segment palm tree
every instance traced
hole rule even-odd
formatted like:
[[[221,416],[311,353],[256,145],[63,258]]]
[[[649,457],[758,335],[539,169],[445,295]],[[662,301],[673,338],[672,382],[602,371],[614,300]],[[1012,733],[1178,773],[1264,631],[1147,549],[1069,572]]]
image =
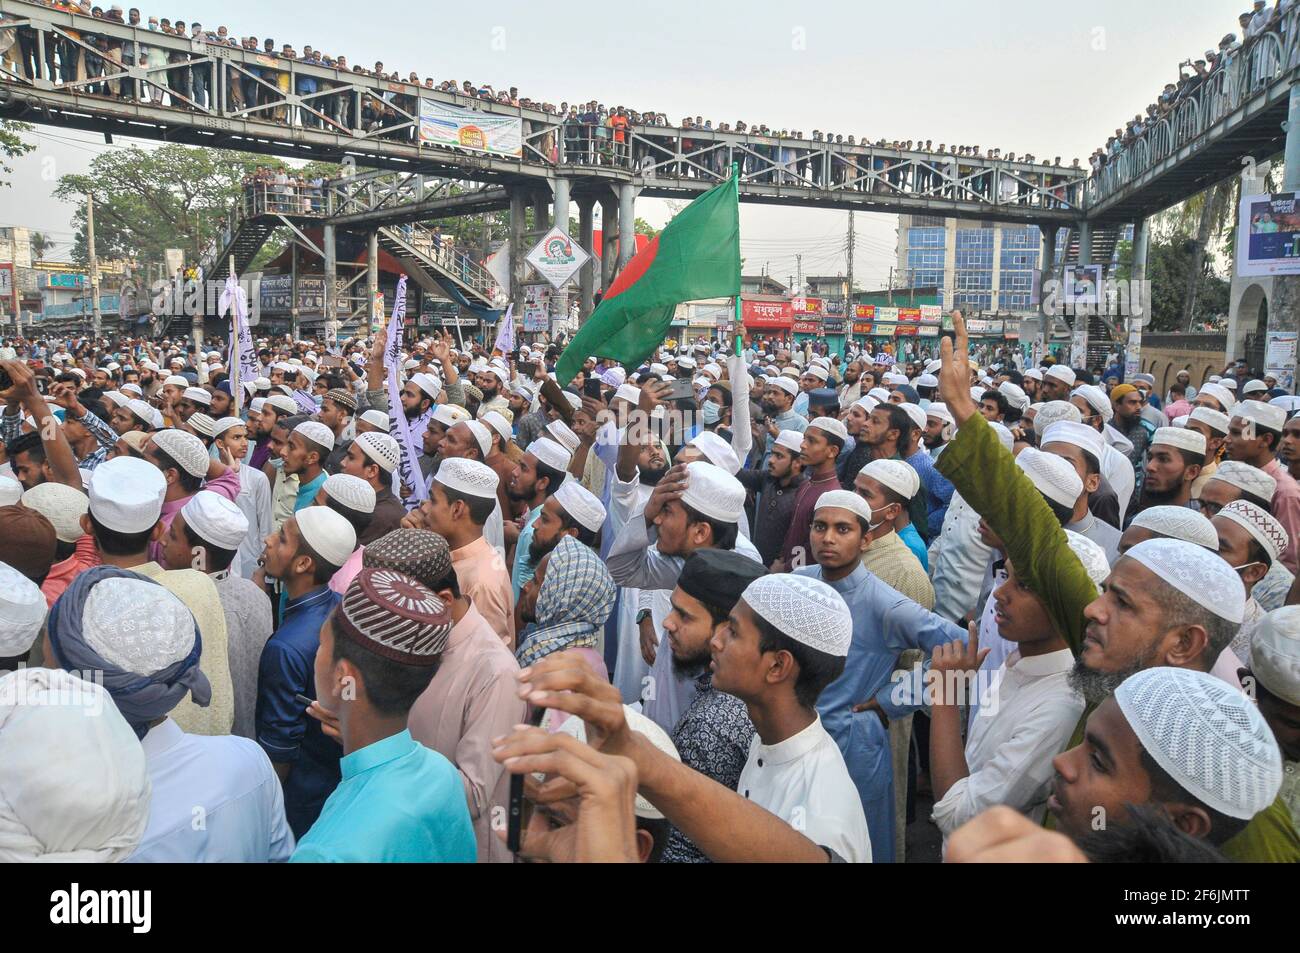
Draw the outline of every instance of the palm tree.
[[[48,252],[53,248],[55,243],[46,235],[41,232],[32,232],[29,239],[31,252],[33,260],[43,260]]]

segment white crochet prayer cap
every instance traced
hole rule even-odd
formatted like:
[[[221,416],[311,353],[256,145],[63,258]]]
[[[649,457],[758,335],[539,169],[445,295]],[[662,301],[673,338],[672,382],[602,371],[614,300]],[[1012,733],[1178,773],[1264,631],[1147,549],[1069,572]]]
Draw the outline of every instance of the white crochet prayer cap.
[[[447,404],[439,404],[434,410],[431,419],[448,429],[458,423],[472,419],[468,411],[459,405]]]
[[[352,510],[363,513],[373,513],[376,503],[376,493],[369,483],[358,477],[338,472],[327,477],[322,486],[327,495],[340,504]]]
[[[122,385],[120,389],[121,393],[128,396],[143,397],[143,389],[136,383],[129,382]]]
[[[1079,409],[1067,401],[1057,401],[1044,402],[1038,409],[1033,420],[1033,427],[1037,433],[1042,434],[1053,424],[1063,421],[1081,425],[1082,415]]]
[[[1115,700],[1146,752],[1189,794],[1212,809],[1233,818],[1248,820],[1274,803],[1281,787],[1283,772],[1281,754],[1272,733],[1253,701],[1237,688],[1208,673],[1173,667],[1154,667],[1129,676],[1115,691]]]
[[[421,373],[411,375],[411,383],[427,394],[430,400],[437,400],[440,393],[442,393],[442,383],[435,377],[431,374]]]
[[[1075,384],[1076,376],[1071,368],[1064,365],[1053,365],[1044,373],[1044,377],[1051,377],[1062,382],[1071,387]]]
[[[1288,414],[1292,414],[1300,409],[1300,396],[1294,395],[1283,395],[1274,398],[1269,401],[1271,405],[1279,407]]]
[[[1185,428],[1190,420],[1190,415],[1175,416],[1171,421],[1171,426],[1178,428]]]
[[[910,501],[920,489],[920,478],[913,467],[902,460],[872,460],[859,469],[859,475],[864,475],[876,481],[905,499]]]
[[[780,376],[766,378],[765,386],[775,387],[784,391],[793,396],[797,396],[799,392],[799,385],[796,381],[788,377]]]
[[[1283,428],[1286,421],[1286,413],[1282,408],[1256,400],[1245,400],[1235,406],[1231,413],[1231,418],[1251,421],[1257,425],[1271,430],[1280,432]]]
[[[1161,580],[1212,614],[1239,626],[1244,617],[1246,596],[1243,582],[1235,570],[1215,552],[1180,539],[1159,538],[1144,541],[1130,548],[1124,555],[1148,569]]]
[[[628,729],[643,735],[659,750],[674,760],[681,761],[680,756],[670,736],[656,723],[630,706],[624,705],[624,714]],[[556,729],[569,735],[586,744],[586,733],[584,720],[577,716],[571,716]],[[638,792],[635,801],[634,812],[637,817],[653,820],[663,819],[664,815]]]
[[[815,428],[839,439],[841,446],[847,445],[849,441],[848,434],[844,424],[837,419],[829,417],[817,417],[810,421],[808,429]]]
[[[487,458],[491,451],[492,443],[491,432],[487,426],[478,420],[461,421],[456,426],[465,426],[473,437],[483,459]]]
[[[88,490],[89,512],[100,524],[113,531],[129,534],[141,533],[152,528],[159,520],[167,486],[166,481],[159,469],[147,461],[132,457],[119,457],[100,464],[93,472]]]
[[[198,537],[219,549],[237,550],[247,535],[249,526],[247,518],[236,504],[212,491],[202,490],[189,499],[180,512],[186,524]]]
[[[802,432],[793,430],[781,430],[774,440],[774,444],[778,445],[790,450],[796,454],[800,452],[802,445],[803,436]]]
[[[890,392],[880,386],[872,389],[868,392],[868,396],[873,397],[879,404],[889,402]]]
[[[87,512],[89,503],[86,493],[66,485],[47,481],[28,490],[22,496],[22,505],[42,513],[54,527],[58,540],[67,543],[74,543],[84,535],[80,523],[80,517]]]
[[[857,493],[841,490],[834,490],[822,494],[818,499],[815,505],[814,513],[827,508],[840,508],[853,513],[870,524],[872,519],[871,509],[864,499]]]
[[[102,397],[109,401],[113,404],[118,407],[124,406],[131,398],[127,394],[116,391],[106,391],[102,393]]]
[[[1201,386],[1197,396],[1207,396],[1216,400],[1224,412],[1231,412],[1236,402],[1235,396],[1230,390],[1218,383],[1208,382]]]
[[[343,515],[328,507],[311,505],[299,510],[293,515],[301,538],[330,566],[342,567],[356,549],[357,544],[355,530],[351,524]]]
[[[633,384],[628,383],[624,383],[617,388],[613,399],[621,399],[630,403],[635,406],[638,404],[640,395],[640,388]],[[531,397],[531,393],[524,396]]]
[[[1215,515],[1214,519],[1223,518],[1235,522],[1247,531],[1260,545],[1268,555],[1271,561],[1276,561],[1289,545],[1289,535],[1280,522],[1255,504],[1242,500],[1238,500],[1227,504]]]
[[[203,388],[195,387],[187,387],[183,392],[183,398],[188,399],[194,402],[207,406],[211,404],[211,394]]]
[[[1007,399],[1010,405],[1018,409],[1022,412],[1028,408],[1030,404],[1030,399],[1023,389],[1008,380],[999,385],[998,389]]]
[[[215,437],[215,426],[216,422],[210,415],[200,412],[195,412],[186,422],[188,425],[196,434],[210,438]]]
[[[570,427],[561,420],[556,420],[548,423],[544,428],[547,434],[571,454],[576,451],[580,443],[579,438]]]
[[[493,469],[482,462],[463,458],[447,458],[442,461],[435,475],[434,479],[448,489],[471,496],[484,499],[496,499],[499,481],[499,477]]]
[[[745,489],[735,477],[715,465],[702,461],[695,461],[686,466],[687,485],[680,502],[707,517],[725,524],[738,523],[743,511],[746,494]]]
[[[207,449],[197,436],[177,429],[166,429],[152,435],[152,440],[157,447],[162,450],[189,475],[202,478],[206,475],[211,459]]]
[[[939,385],[938,378],[932,373],[923,373],[916,378],[915,383],[915,387],[937,388]]]
[[[1025,379],[1031,379],[1041,382],[1044,376],[1042,370],[1038,368],[1030,368],[1024,372],[1023,377]]]
[[[805,368],[803,374],[815,377],[819,380],[824,382],[828,379],[829,375],[825,367],[818,364],[811,364]],[[905,376],[902,383],[906,383]],[[887,380],[891,375],[886,375]]]
[[[285,394],[281,393],[276,393],[265,398],[264,408],[268,406],[284,414],[293,414],[297,413],[298,409],[296,402],[292,398]]]
[[[984,395],[988,390],[989,388],[982,386],[974,386],[970,388],[971,399],[978,403],[978,402],[982,401]]]
[[[376,428],[384,433],[388,433],[390,429],[390,420],[388,414],[382,411],[372,409],[366,411],[359,415],[359,419]]]
[[[213,433],[214,437],[219,437],[232,428],[246,426],[245,421],[238,417],[234,416],[219,418],[214,424]]]
[[[504,445],[508,445],[513,436],[512,424],[497,410],[491,410],[481,416],[480,421],[494,430],[499,434]]]
[[[880,401],[868,394],[864,395],[854,402],[853,406],[859,406],[869,413],[880,404]]]
[[[1161,427],[1156,429],[1150,440],[1151,446],[1166,445],[1181,450],[1205,456],[1207,447],[1205,436],[1198,431],[1173,427]]]
[[[0,840],[0,863],[41,860],[59,862],[120,862],[136,851],[148,823],[151,783],[142,745],[103,687],[59,669],[25,668],[0,677],[0,763],[6,767],[0,778],[0,821],[5,835]]]
[[[328,426],[318,421],[310,420],[299,423],[292,432],[299,434],[304,438],[322,446],[327,450],[334,450],[334,434]]]
[[[546,466],[562,473],[568,470],[571,460],[571,453],[557,442],[547,437],[540,437],[532,442],[526,449],[526,453],[531,454]]]
[[[1231,377],[1220,377],[1216,383],[1217,383],[1230,391],[1235,395],[1237,390],[1237,382],[1235,378]]]
[[[568,477],[561,484],[559,488],[553,495],[557,502],[571,518],[593,533],[599,531],[605,522],[606,510],[597,497],[589,491],[576,479]]]
[[[619,388],[623,386],[626,380],[627,375],[626,370],[619,366],[613,366],[605,369],[599,376],[603,383],[610,387]],[[709,370],[707,366],[704,370]],[[714,376],[720,376],[720,373]]]
[[[1210,477],[1211,481],[1220,481],[1267,501],[1271,501],[1276,490],[1277,482],[1275,478],[1257,467],[1238,461],[1223,461]]]
[[[22,485],[18,481],[6,476],[0,476],[0,506],[12,505],[18,503],[24,492]]]
[[[729,443],[712,431],[702,431],[689,441],[689,445],[698,449],[706,458],[710,462],[734,476],[741,469],[741,462]]]
[[[39,636],[47,614],[47,604],[40,587],[6,563],[0,562],[0,658],[10,658],[27,655]]]
[[[1095,542],[1079,533],[1069,530],[1065,530],[1069,547],[1084,567],[1091,580],[1100,592],[1102,585],[1110,572],[1110,566],[1105,551]]]
[[[1250,667],[1253,675],[1266,690],[1292,705],[1300,706],[1300,606],[1285,606],[1265,614],[1259,621],[1252,635]]]
[[[1100,432],[1086,425],[1066,420],[1060,420],[1039,431],[1041,435],[1040,446],[1045,447],[1049,444],[1062,443],[1077,447],[1091,454],[1099,463],[1104,452],[1104,440]],[[1039,419],[1035,418],[1035,430]]]
[[[883,375],[882,379],[884,383],[894,387],[909,384],[909,380],[905,374],[893,372],[890,372]]]
[[[394,472],[400,464],[401,451],[398,442],[386,433],[371,431],[362,434],[357,437],[355,442],[366,457],[378,465],[384,471],[390,473]]]
[[[573,410],[578,410],[582,408],[582,399],[580,395],[567,390],[562,392],[564,398]]]
[[[1250,380],[1242,388],[1240,393],[1244,396],[1254,393],[1265,392],[1269,390],[1268,385],[1261,380]]]
[[[934,417],[943,421],[946,423],[955,425],[955,419],[945,403],[933,402],[923,411],[927,417]]]
[[[1034,486],[1049,499],[1063,507],[1072,508],[1083,491],[1083,483],[1073,465],[1061,457],[1038,450],[1032,447],[1026,447],[1015,458],[1016,465],[1028,475]]]
[[[784,573],[766,575],[751,582],[742,595],[742,599],[753,612],[788,637],[809,647],[835,657],[846,657],[852,640],[853,620],[850,611],[842,597],[827,584],[810,576]]]
[[[906,414],[915,427],[923,431],[927,423],[926,413],[918,404],[907,402],[898,405]]]
[[[1129,526],[1146,529],[1160,537],[1182,540],[1217,553],[1219,546],[1217,534],[1211,521],[1201,513],[1183,506],[1161,505],[1146,508],[1135,515]]]
[[[148,676],[169,667],[186,658],[194,648],[196,629],[194,617],[184,603],[163,586],[148,579],[114,577],[101,580],[90,589],[82,613],[82,631],[87,645],[108,662],[128,672]]]
[[[1081,385],[1072,391],[1072,396],[1080,396],[1091,407],[1094,413],[1100,415],[1104,422],[1108,423],[1114,418],[1114,409],[1110,398],[1101,388],[1094,385]]]

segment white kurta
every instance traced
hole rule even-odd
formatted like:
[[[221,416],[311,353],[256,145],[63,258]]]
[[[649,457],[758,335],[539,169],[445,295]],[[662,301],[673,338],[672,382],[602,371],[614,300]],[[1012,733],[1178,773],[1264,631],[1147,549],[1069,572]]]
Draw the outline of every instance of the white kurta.
[[[238,550],[236,566],[232,567],[236,573],[249,580],[256,570],[263,551],[263,540],[271,533],[272,521],[271,487],[263,471],[242,464],[239,468],[240,489],[234,501],[249,522],[249,529]]]
[[[817,717],[806,729],[774,745],[765,745],[756,733],[751,743],[748,759],[739,779],[737,792],[780,817],[819,845],[829,848],[849,863],[870,863],[872,858],[868,827],[858,791],[851,778],[839,748]]]
[[[954,492],[939,535],[931,545],[928,556],[935,593],[934,612],[949,621],[955,622],[977,609],[978,598],[991,551],[978,536],[979,514],[962,499],[959,493]]]
[[[1040,656],[1020,658],[1018,651],[1011,654],[998,672],[997,691],[987,695],[978,717],[970,719],[965,750],[969,774],[951,787],[933,809],[932,818],[946,837],[954,830],[991,806],[1007,805],[1028,815],[1036,824],[1043,819],[1054,757],[1066,748],[1085,708],[1085,702],[1068,685],[1068,674],[1074,663],[1073,653],[1067,648]]]

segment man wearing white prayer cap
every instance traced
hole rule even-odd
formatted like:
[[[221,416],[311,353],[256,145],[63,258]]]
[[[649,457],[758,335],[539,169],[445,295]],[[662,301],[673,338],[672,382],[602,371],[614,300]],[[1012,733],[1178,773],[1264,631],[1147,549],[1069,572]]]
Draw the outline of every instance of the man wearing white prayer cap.
[[[212,458],[201,440],[192,434],[176,429],[166,429],[149,435],[143,455],[162,472],[167,484],[166,496],[161,516],[164,531],[169,527],[173,517],[201,487],[234,501],[240,490],[239,471]],[[151,558],[161,562],[161,543],[153,542],[149,550]]]
[[[102,686],[55,668],[26,668],[0,677],[0,862],[114,863],[124,860],[136,849],[148,823],[151,785],[141,744]]]
[[[760,402],[763,419],[766,426],[766,442],[762,465],[765,466],[777,434],[784,430],[794,430],[802,433],[808,427],[808,419],[793,409],[794,400],[799,392],[798,382],[785,377],[768,377],[763,383]]]
[[[737,478],[711,463],[697,461],[670,469],[660,481],[641,512],[632,514],[616,537],[605,559],[614,583],[627,589],[672,592],[685,559],[697,551],[707,549],[733,550],[760,562],[760,557],[752,542],[739,534],[738,523],[743,513],[747,491]],[[675,672],[671,663],[672,654],[663,643],[663,633],[655,633],[659,640],[650,674],[658,687],[653,698],[645,699],[645,713],[670,732],[695,695],[695,678]]]
[[[1063,365],[1054,365],[1044,372],[1040,389],[1041,399],[1045,401],[1060,400],[1067,400],[1076,380],[1075,374],[1071,368]]]
[[[787,570],[814,563],[810,550],[810,528],[817,500],[822,494],[841,488],[837,464],[840,454],[844,452],[849,441],[847,429],[841,421],[828,417],[817,417],[810,422],[804,432],[800,455],[801,464],[806,478],[797,491],[794,507],[782,547],[780,561]]]
[[[0,475],[0,506],[8,506],[18,503],[24,491],[22,486],[18,481],[6,476]]]
[[[1203,672],[1158,665],[1132,675],[1089,716],[1083,743],[1056,758],[1054,788],[1049,805],[1061,832],[1079,841],[1093,829],[1100,808],[1110,825],[1123,825],[1128,818],[1128,805],[1151,805],[1162,811],[1182,833],[1214,844],[1229,860],[1284,860],[1271,850],[1286,838],[1261,836],[1251,829],[1281,822],[1294,841],[1285,807],[1277,798],[1282,782],[1282,758],[1271,732],[1251,699]],[[1104,774],[1091,766],[1099,762],[1107,765]]]
[[[1226,443],[1226,456],[1232,461],[1251,465],[1276,482],[1272,496],[1266,499],[1267,509],[1285,528],[1291,540],[1281,560],[1292,573],[1300,572],[1300,549],[1296,542],[1300,535],[1300,486],[1276,457],[1286,419],[1286,413],[1280,408],[1254,400],[1245,400],[1230,410],[1229,434]]]
[[[919,476],[909,464],[900,460],[880,459],[868,462],[856,475],[853,482],[854,492],[868,507],[867,530],[868,544],[861,558],[864,567],[882,581],[927,609],[933,608],[935,597],[934,589],[920,560],[896,530],[897,522],[921,489]]]
[[[1220,383],[1210,381],[1202,385],[1192,403],[1196,407],[1206,407],[1224,413],[1231,413],[1236,403],[1236,398],[1232,391]]]
[[[606,511],[600,501],[574,478],[570,477],[564,480],[554,494],[548,497],[536,522],[529,546],[529,556],[535,566],[548,553],[552,551],[563,535],[570,535],[588,547],[596,549],[599,533],[605,521]]]
[[[1279,800],[1287,806],[1293,828],[1300,824],[1300,606],[1286,606],[1268,613],[1258,623],[1252,644],[1249,668],[1260,713],[1272,731],[1283,757],[1283,782]]]
[[[535,525],[545,502],[564,482],[572,457],[571,452],[550,437],[543,436],[529,444],[523,455],[514,467],[508,487],[510,501],[526,506],[525,521],[518,538],[511,575],[512,588],[516,601],[525,583],[532,579],[537,565],[528,554]]]
[[[843,672],[853,636],[853,619],[843,597],[826,583],[806,575],[775,574],[761,577],[750,584],[730,614],[730,626],[712,639],[714,687],[744,701],[757,730],[736,791],[772,812],[848,862],[863,863],[872,861],[870,836],[861,800],[838,746],[823,725],[816,708],[818,697]]]
[[[356,428],[358,435],[371,431],[375,431],[386,434],[390,432],[390,422],[388,414],[380,410],[370,409],[359,414],[356,419]]]
[[[84,535],[80,519],[88,510],[88,499],[85,493],[68,486],[47,481],[28,490],[22,495],[22,505],[39,512],[46,517],[54,528],[59,542],[59,560],[71,555],[75,545]]]
[[[1225,666],[1249,663],[1251,640],[1255,626],[1264,611],[1253,595],[1254,587],[1262,581],[1289,543],[1288,535],[1279,522],[1264,510],[1248,502],[1236,501],[1225,505],[1211,520],[1217,534],[1219,555],[1239,573],[1247,594],[1242,623],[1231,644],[1237,660],[1225,659]]]
[[[1206,440],[1200,432],[1186,428],[1160,427],[1152,435],[1148,448],[1142,488],[1138,504],[1129,512],[1137,512],[1149,506],[1192,506],[1192,485],[1199,476],[1205,460]]]
[[[1206,462],[1199,477],[1193,484],[1192,493],[1193,499],[1199,498],[1202,489],[1211,478],[1217,468],[1221,454],[1226,441],[1230,420],[1228,415],[1208,407],[1195,407],[1187,416],[1186,427],[1201,433],[1206,439]]]
[[[40,635],[46,618],[47,602],[39,586],[6,563],[0,562],[0,673],[17,669],[25,663],[32,648]]]
[[[1099,545],[1105,553],[1108,561],[1112,564],[1119,554],[1120,530],[1096,516],[1090,509],[1090,501],[1101,488],[1100,460],[1106,448],[1100,433],[1083,424],[1061,419],[1041,432],[1040,446],[1043,451],[1060,457],[1073,467],[1082,484],[1080,496],[1076,499],[1069,522],[1065,524],[1065,529],[1082,535]]]
[[[282,470],[285,478],[296,476],[298,480],[298,489],[294,504],[295,512],[312,505],[328,474],[323,467],[334,446],[334,434],[328,426],[316,420],[305,420],[293,427],[284,446]]]
[[[384,432],[372,431],[359,434],[351,443],[341,465],[341,472],[364,480],[374,490],[375,500],[371,521],[358,538],[361,545],[366,545],[398,527],[406,514],[405,507],[393,491],[394,475],[400,467],[401,450],[396,440]]]
[[[1183,540],[1214,552],[1218,551],[1218,537],[1213,525],[1207,517],[1195,509],[1181,506],[1152,506],[1136,514],[1121,538],[1119,549],[1121,555],[1140,542],[1156,538],[1167,538]]]

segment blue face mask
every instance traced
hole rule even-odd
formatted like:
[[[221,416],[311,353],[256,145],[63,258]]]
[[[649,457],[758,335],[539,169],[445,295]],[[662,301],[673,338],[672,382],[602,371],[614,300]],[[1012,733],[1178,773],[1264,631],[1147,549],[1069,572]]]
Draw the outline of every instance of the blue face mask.
[[[702,404],[701,411],[702,420],[706,425],[710,425],[718,423],[721,417],[721,407],[716,401],[706,401]]]
[[[154,31],[156,32],[159,28],[158,24],[154,23],[149,23],[148,28],[150,31]]]

